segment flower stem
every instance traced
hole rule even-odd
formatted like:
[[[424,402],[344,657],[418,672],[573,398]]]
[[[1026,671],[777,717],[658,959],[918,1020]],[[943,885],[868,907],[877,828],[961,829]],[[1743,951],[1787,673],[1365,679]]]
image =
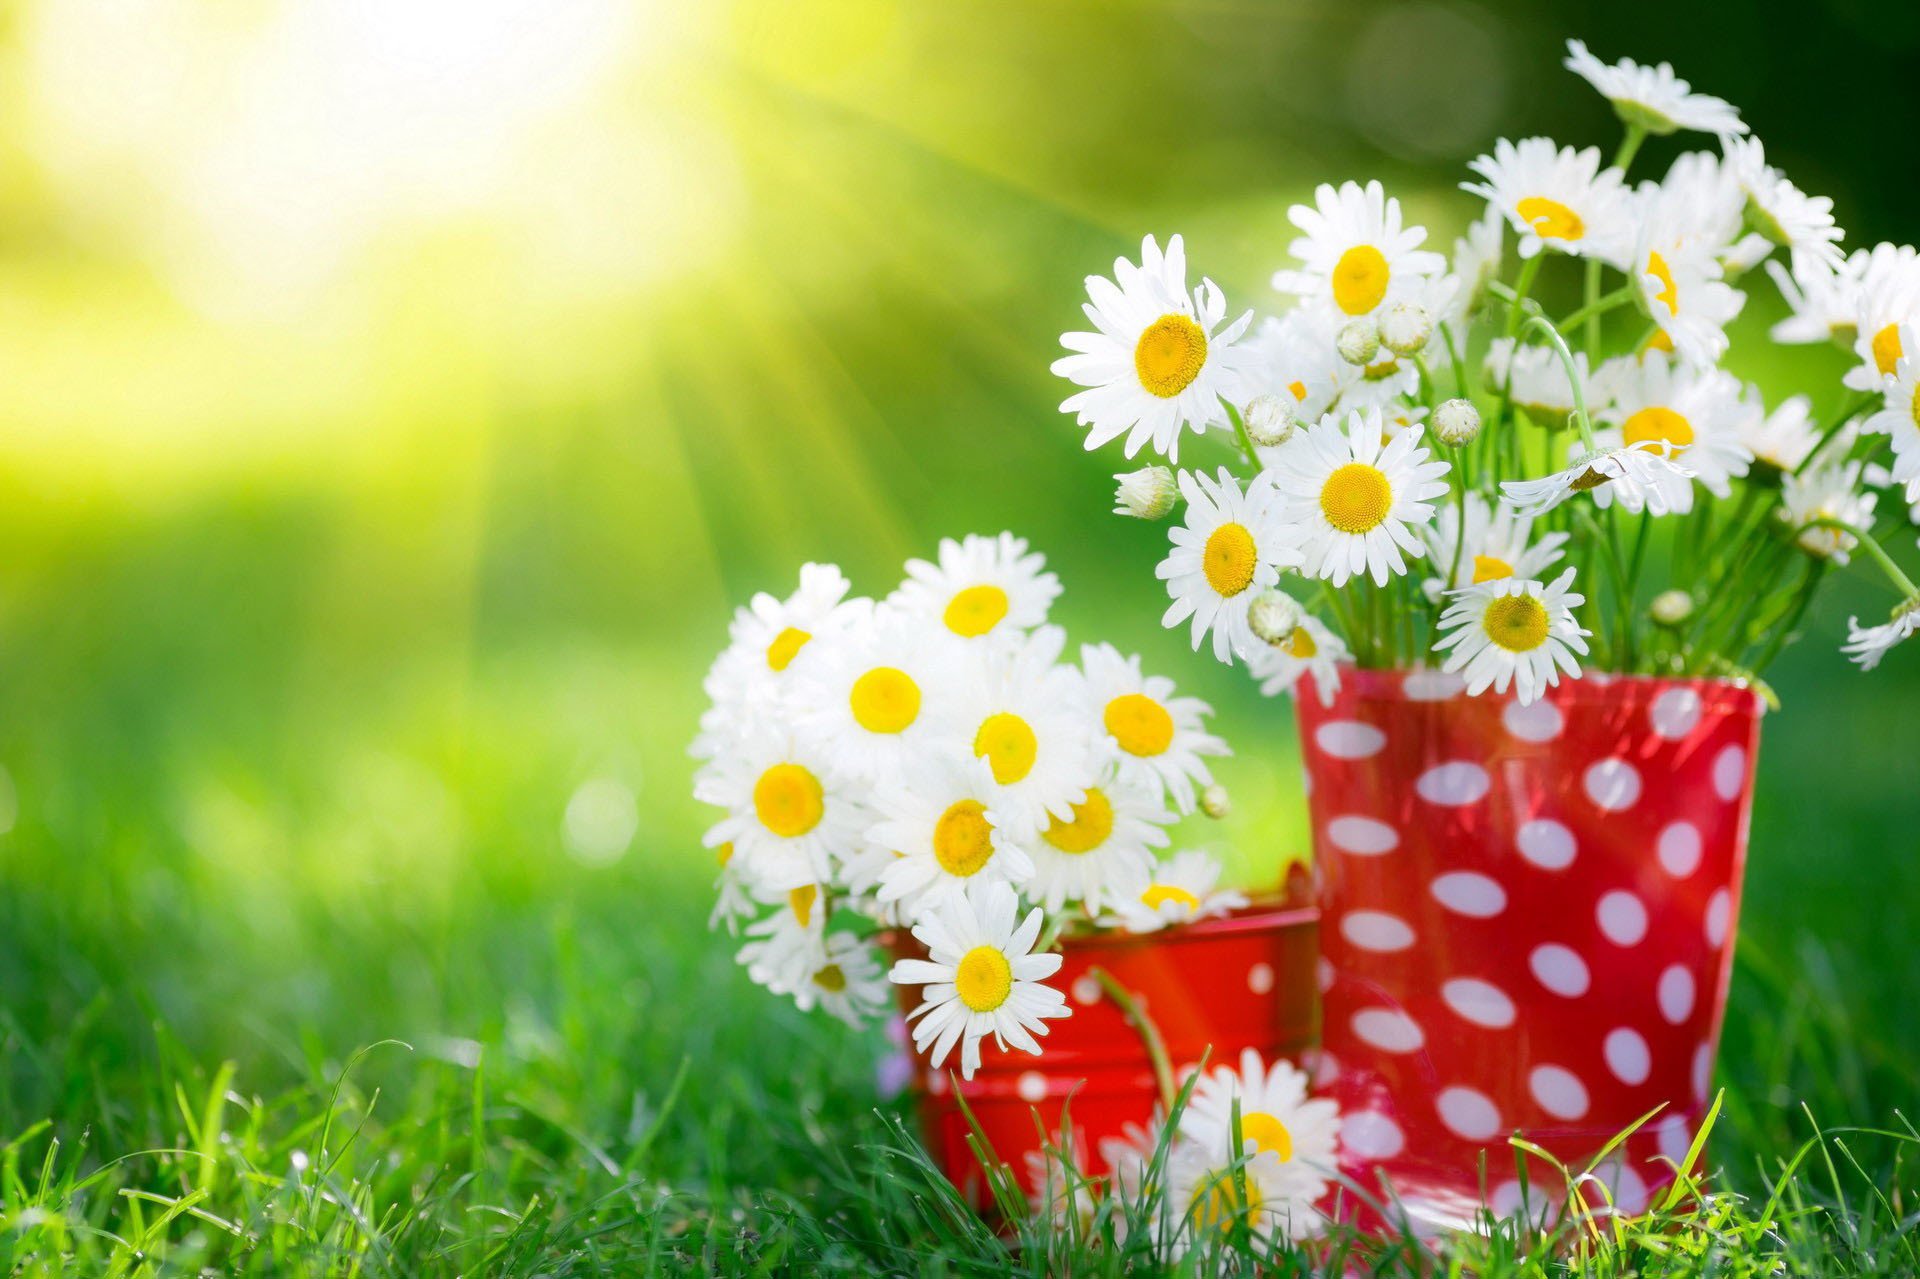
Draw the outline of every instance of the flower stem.
[[[1239,411],[1223,396],[1220,401],[1228,416],[1251,470],[1253,476],[1258,476],[1264,468]]]
[[[1647,136],[1647,131],[1644,126],[1628,124],[1621,144],[1613,160],[1612,166],[1624,174],[1630,166]]]
[[[1587,323],[1587,350],[1589,359],[1593,359],[1598,343],[1598,320],[1600,316],[1635,299],[1638,290],[1632,285],[1628,285],[1603,296],[1591,296],[1584,305],[1560,321],[1558,327],[1570,331],[1582,323]],[[1595,282],[1589,292],[1596,295],[1600,263],[1592,260],[1589,264],[1588,277]]]
[[[1858,393],[1843,409],[1833,422],[1824,429],[1819,439],[1793,471],[1796,476],[1805,473],[1846,426],[1865,409],[1873,403],[1876,397],[1875,393]]]
[[[1841,520],[1822,516],[1807,521],[1801,528],[1825,528],[1851,535],[1885,573],[1903,599],[1910,599],[1920,595],[1920,590],[1892,559],[1869,532]]]
[[[1594,450],[1595,444],[1586,406],[1585,388],[1570,350],[1558,328],[1542,315],[1534,314],[1529,317],[1524,327],[1528,331],[1537,330],[1544,334],[1563,364],[1575,401],[1573,421],[1587,450]]]
[[[1095,966],[1087,971],[1121,1012],[1130,1027],[1139,1035],[1150,1061],[1161,1100],[1167,1114],[1174,1113],[1177,1092],[1170,1061],[1163,1038],[1155,1023],[1140,1004],[1105,968]]]

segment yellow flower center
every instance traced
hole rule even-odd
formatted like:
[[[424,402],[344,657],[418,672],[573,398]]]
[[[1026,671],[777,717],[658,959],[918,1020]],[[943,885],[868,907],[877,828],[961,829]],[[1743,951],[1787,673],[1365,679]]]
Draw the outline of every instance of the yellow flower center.
[[[1522,221],[1529,225],[1538,237],[1574,241],[1584,237],[1584,223],[1576,212],[1561,202],[1542,196],[1528,196],[1517,201],[1516,209]]]
[[[1143,330],[1136,346],[1135,359],[1137,376],[1144,389],[1159,398],[1171,398],[1180,394],[1198,377],[1205,363],[1207,352],[1207,335],[1194,320],[1183,315],[1167,313]]]
[[[1916,427],[1920,427],[1920,383],[1916,383],[1915,389],[1909,406],[1910,416]]]
[[[1375,363],[1364,366],[1362,372],[1365,379],[1369,381],[1379,381],[1394,375],[1399,369],[1398,360],[1390,356]]]
[[[1305,626],[1297,626],[1289,637],[1287,651],[1294,659],[1305,660],[1318,656],[1318,645]]]
[[[1497,557],[1476,554],[1473,559],[1472,583],[1477,584],[1488,581],[1510,578],[1514,573],[1512,566],[1507,562]]]
[[[936,860],[947,873],[960,878],[970,877],[984,868],[993,855],[993,827],[986,817],[984,805],[973,799],[964,799],[951,804],[936,821],[932,839]]]
[[[788,898],[789,906],[797,922],[804,928],[809,926],[814,905],[818,896],[818,886],[809,884],[789,891]]]
[[[1304,401],[1307,395],[1307,388],[1304,382],[1300,380],[1294,380],[1288,384],[1287,389],[1292,396],[1298,401]]]
[[[1209,1178],[1195,1195],[1189,1210],[1189,1217],[1197,1232],[1224,1232],[1242,1219],[1250,1219],[1262,1202],[1262,1194],[1255,1178],[1243,1171],[1239,1182],[1244,1185],[1247,1202],[1243,1205],[1239,1199],[1239,1187],[1232,1172],[1222,1170]]]
[[[1253,580],[1257,561],[1256,545],[1250,532],[1238,522],[1228,522],[1217,527],[1209,536],[1203,552],[1203,571],[1210,586],[1222,597],[1232,597],[1245,590]]]
[[[1004,953],[995,947],[982,945],[973,948],[964,955],[956,967],[954,982],[957,995],[966,1006],[976,1012],[991,1012],[1005,1003],[1011,993],[1012,981],[1011,965]]]
[[[1364,534],[1383,522],[1392,507],[1392,488],[1385,474],[1374,466],[1358,462],[1349,462],[1335,469],[1324,483],[1320,497],[1320,506],[1326,518],[1335,529],[1348,534]]]
[[[1669,458],[1679,456],[1694,440],[1694,432],[1686,417],[1664,406],[1650,406],[1633,413],[1623,424],[1623,438],[1628,445],[1651,443],[1663,446],[1660,451]]]
[[[1004,785],[1019,782],[1027,776],[1033,767],[1037,753],[1037,738],[1030,725],[1019,715],[1008,712],[999,712],[989,716],[980,724],[973,742],[974,754],[988,759],[996,782]]]
[[[902,732],[914,723],[920,709],[921,693],[915,681],[905,672],[893,667],[877,667],[862,674],[852,685],[849,701],[854,718],[861,727],[872,733],[892,734]]]
[[[1670,312],[1677,314],[1679,308],[1677,286],[1664,258],[1658,251],[1649,253],[1647,273],[1656,277],[1662,285],[1661,289],[1654,295],[1654,299],[1667,307]]]
[[[1254,1142],[1260,1152],[1275,1154],[1281,1162],[1290,1161],[1293,1155],[1293,1143],[1289,1129],[1275,1116],[1266,1112],[1242,1113],[1241,1128],[1243,1139]]]
[[[776,672],[784,671],[801,649],[811,638],[810,633],[794,627],[786,627],[771,641],[766,650],[766,660],[769,667]]]
[[[954,595],[944,611],[943,620],[948,629],[960,636],[969,638],[978,637],[993,629],[1008,614],[1009,602],[1005,591],[998,586],[983,584],[965,588]]]
[[[1644,355],[1647,351],[1658,351],[1671,355],[1674,351],[1671,337],[1663,330],[1656,329],[1648,338],[1640,350],[1640,354]]]
[[[756,814],[761,824],[775,835],[786,838],[798,837],[812,830],[822,819],[824,810],[822,785],[809,770],[799,764],[781,763],[769,767],[754,784],[753,797]]]
[[[1067,823],[1052,815],[1042,838],[1059,851],[1071,854],[1084,854],[1102,846],[1111,835],[1115,824],[1111,802],[1099,788],[1088,788],[1085,801],[1073,807],[1073,819]]]
[[[1122,749],[1132,755],[1142,757],[1159,755],[1169,748],[1176,728],[1171,715],[1160,703],[1142,693],[1127,693],[1111,699],[1103,711],[1103,724]]]
[[[812,975],[812,981],[823,990],[836,993],[844,991],[847,985],[847,979],[841,967],[835,964],[828,964]]]
[[[1882,375],[1895,375],[1898,363],[1904,354],[1903,347],[1897,324],[1889,324],[1877,332],[1872,339],[1871,346],[1877,369]]]
[[[1150,909],[1157,909],[1170,901],[1179,904],[1190,910],[1197,910],[1200,904],[1198,897],[1187,889],[1172,884],[1152,884],[1141,894],[1140,901]]]
[[[1546,640],[1549,633],[1549,619],[1545,607],[1537,598],[1527,594],[1501,596],[1490,603],[1483,617],[1483,627],[1489,638],[1497,645],[1511,652],[1520,653],[1538,649]]]
[[[1384,255],[1375,246],[1362,244],[1351,248],[1342,254],[1332,272],[1332,291],[1337,305],[1348,315],[1363,315],[1375,309],[1384,297],[1389,284],[1390,270]]]

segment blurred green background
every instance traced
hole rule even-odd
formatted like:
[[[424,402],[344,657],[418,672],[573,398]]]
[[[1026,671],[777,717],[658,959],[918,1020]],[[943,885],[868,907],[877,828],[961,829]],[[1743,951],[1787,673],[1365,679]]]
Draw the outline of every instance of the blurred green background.
[[[1236,307],[1274,305],[1266,281],[1292,235],[1283,213],[1318,181],[1380,176],[1444,249],[1473,213],[1462,166],[1501,134],[1613,145],[1606,106],[1558,65],[1568,34],[1607,57],[1670,58],[1699,88],[1731,98],[1802,187],[1832,195],[1851,244],[1920,237],[1909,124],[1920,115],[1920,10],[1856,0],[1787,6],[1558,3],[734,3],[18,0],[0,12],[0,1119],[142,1135],[127,1086],[159,1058],[237,1062],[255,1089],[322,1070],[386,1035],[459,1069],[488,1053],[516,1064],[521,1104],[592,1132],[631,1132],[685,1054],[715,1142],[740,1142],[733,1174],[753,1176],[753,1142],[729,1124],[770,1032],[802,1057],[781,1064],[864,1097],[868,1056],[814,1051],[846,1037],[753,990],[703,924],[712,872],[684,751],[731,607],[826,558],[877,594],[941,536],[1012,527],[1047,552],[1068,589],[1058,614],[1078,639],[1113,638],[1213,702],[1237,756],[1220,770],[1237,804],[1219,836],[1249,880],[1305,847],[1291,715],[1159,628],[1161,530],[1106,517],[1117,451],[1086,457],[1048,370],[1087,273],[1176,229]],[[1740,957],[1721,1072],[1753,1119],[1817,1097],[1828,1120],[1881,1118],[1916,1099],[1920,900],[1920,651],[1863,677],[1836,653],[1846,613],[1881,596],[1846,584],[1774,672],[1785,710],[1766,724]],[[1760,289],[1737,333],[1733,366],[1769,389],[1837,403],[1841,354],[1766,346],[1774,302]]]

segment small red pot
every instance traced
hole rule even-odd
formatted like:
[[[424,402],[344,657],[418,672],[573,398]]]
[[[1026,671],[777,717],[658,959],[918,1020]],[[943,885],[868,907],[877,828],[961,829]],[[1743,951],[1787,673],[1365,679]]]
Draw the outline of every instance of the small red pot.
[[[1065,941],[1062,968],[1047,982],[1066,994],[1072,1015],[1048,1022],[1041,1056],[999,1049],[989,1038],[983,1045],[982,1063],[971,1080],[959,1080],[956,1054],[934,1072],[917,1053],[913,1059],[913,1083],[927,1146],[950,1179],[976,1207],[985,1201],[981,1170],[966,1141],[971,1131],[952,1090],[956,1084],[999,1159],[1012,1166],[1030,1191],[1026,1156],[1041,1149],[1043,1131],[1058,1143],[1063,1111],[1070,1111],[1079,1163],[1091,1177],[1108,1171],[1098,1152],[1102,1139],[1121,1136],[1126,1125],[1147,1123],[1158,1099],[1151,1063],[1139,1036],[1089,972],[1102,967],[1142,1004],[1161,1032],[1176,1072],[1201,1060],[1235,1063],[1243,1048],[1254,1047],[1266,1058],[1298,1058],[1315,1040],[1317,1001],[1313,985],[1318,911],[1305,904],[1258,903],[1231,915],[1148,935],[1106,934]],[[903,931],[893,939],[897,957],[923,955],[916,941]],[[901,988],[903,1012],[918,1006],[919,988]]]
[[[1504,1215],[1516,1206],[1515,1130],[1577,1169],[1642,1115],[1665,1106],[1602,1170],[1620,1210],[1639,1211],[1684,1155],[1705,1108],[1731,964],[1762,702],[1750,688],[1724,681],[1592,676],[1564,682],[1527,708],[1508,695],[1465,696],[1457,679],[1434,672],[1346,671],[1331,707],[1307,695],[1297,705],[1322,893],[1323,1086],[1342,1105],[1344,1170],[1370,1188],[1384,1172],[1416,1218],[1441,1229],[1470,1223],[1484,1195]],[[1528,1168],[1532,1204],[1564,1196],[1560,1176],[1540,1162]]]

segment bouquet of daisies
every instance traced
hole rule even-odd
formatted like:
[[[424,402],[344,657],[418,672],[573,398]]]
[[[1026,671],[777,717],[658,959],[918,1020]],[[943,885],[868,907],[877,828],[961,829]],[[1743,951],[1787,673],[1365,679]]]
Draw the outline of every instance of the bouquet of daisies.
[[[884,601],[849,597],[849,581],[832,565],[807,564],[787,598],[761,594],[740,611],[704,685],[712,701],[696,741],[696,796],[724,812],[705,838],[722,862],[714,921],[746,936],[738,957],[756,982],[855,1025],[886,1010],[891,982],[924,988],[913,1039],[937,1068],[957,1046],[964,1075],[978,1067],[983,1037],[1037,1054],[1047,1020],[1069,1014],[1062,994],[1043,983],[1062,963],[1054,944],[1068,928],[1118,927],[1144,933],[1244,906],[1244,896],[1218,887],[1221,866],[1200,849],[1164,857],[1177,819],[1201,807],[1218,817],[1226,802],[1206,763],[1227,748],[1205,729],[1209,708],[1106,644],[1085,646],[1072,661],[1063,629],[1046,623],[1060,584],[1023,540],[1004,534],[942,542],[937,562],[909,561],[906,580]],[[909,928],[926,953],[884,969],[878,932]]]
[[[1498,142],[1462,186],[1488,207],[1445,257],[1376,182],[1322,187],[1289,217],[1301,233],[1272,283],[1293,305],[1255,325],[1251,311],[1234,318],[1211,279],[1190,292],[1180,236],[1087,281],[1089,332],[1066,333],[1055,371],[1081,388],[1061,405],[1087,428],[1088,449],[1122,437],[1128,458],[1147,446],[1175,465],[1186,432],[1219,442],[1230,464],[1177,472],[1159,464],[1118,476],[1117,511],[1144,519],[1179,515],[1159,574],[1173,599],[1164,619],[1226,662],[1243,661],[1271,695],[1307,677],[1330,700],[1342,665],[1437,665],[1464,678],[1469,693],[1512,690],[1523,704],[1585,666],[1647,674],[1755,677],[1794,635],[1828,572],[1853,564],[1892,587],[1887,620],[1851,624],[1845,651],[1866,669],[1920,626],[1920,592],[1882,545],[1920,518],[1920,254],[1887,243],[1844,256],[1828,199],[1806,195],[1770,164],[1732,105],[1693,90],[1666,65],[1602,64],[1575,40],[1566,64],[1611,101],[1625,131],[1612,160],[1543,138]],[[1832,386],[1773,402],[1721,366],[1748,284],[1764,272],[1791,310],[1772,340],[1836,346]],[[1629,176],[1643,141],[1687,130],[1718,136],[1718,149],[1681,153],[1658,180]]]

